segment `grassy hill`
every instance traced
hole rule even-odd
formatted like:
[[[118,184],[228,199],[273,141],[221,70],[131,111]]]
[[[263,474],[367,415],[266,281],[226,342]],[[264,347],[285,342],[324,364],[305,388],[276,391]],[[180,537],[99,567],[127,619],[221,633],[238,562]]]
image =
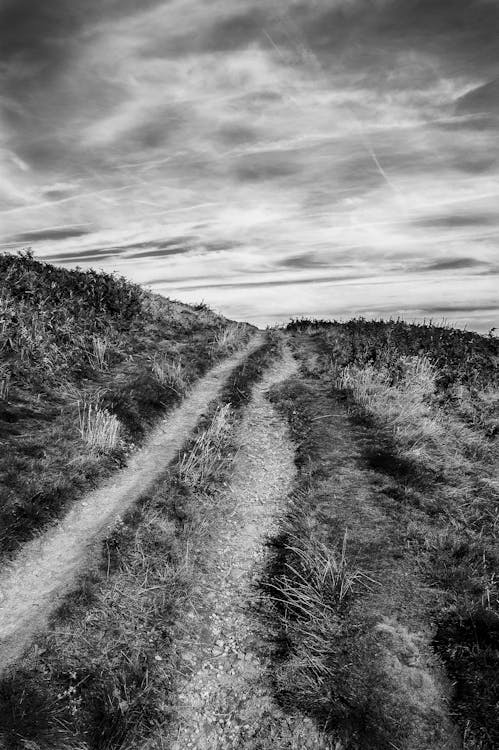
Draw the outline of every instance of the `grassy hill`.
[[[499,340],[445,327],[355,319],[344,324],[296,319],[287,326],[291,343],[302,364],[302,374],[273,392],[273,401],[288,419],[297,448],[298,477],[293,498],[271,550],[264,590],[276,604],[268,628],[281,635],[275,643],[276,697],[284,705],[306,711],[352,748],[443,747],[449,731],[426,677],[417,671],[416,657],[431,664],[436,655],[444,666],[453,717],[469,750],[491,750],[499,746],[499,553],[498,540],[499,476]],[[421,744],[408,744],[407,729],[421,722]],[[428,703],[426,714],[418,703]]]
[[[61,512],[63,507],[124,462],[131,449],[140,442],[154,421],[182,398],[187,387],[249,335],[250,326],[234,324],[203,306],[192,307],[151,294],[121,277],[93,271],[68,270],[35,260],[29,253],[0,255],[0,483],[3,489],[0,504],[0,556],[10,553]]]
[[[297,711],[314,719],[333,747],[349,750],[456,748],[494,750],[499,746],[499,521],[499,339],[441,326],[357,319],[344,323],[295,319],[282,331],[268,331],[265,341],[232,372],[218,398],[204,408],[195,432],[156,486],[139,498],[136,506],[112,527],[94,561],[53,616],[50,626],[0,680],[0,739],[16,750],[28,747],[102,750],[165,746],[178,718],[179,628],[204,564],[217,542],[217,526],[222,520],[219,504],[239,457],[234,430],[259,378],[272,361],[278,363],[283,344],[293,349],[300,371],[271,390],[268,397],[288,427],[297,468],[292,494],[285,497],[259,578],[258,626],[275,702],[290,716]],[[189,384],[248,337],[250,327],[227,321],[201,305],[195,308],[155,296],[121,278],[93,272],[65,271],[25,256],[0,256],[0,467],[3,490],[0,518],[5,555],[60,514],[66,504],[124,462],[157,418],[182,398]],[[265,737],[249,742],[247,750],[272,750],[276,743]],[[205,627],[202,612],[191,628]]]

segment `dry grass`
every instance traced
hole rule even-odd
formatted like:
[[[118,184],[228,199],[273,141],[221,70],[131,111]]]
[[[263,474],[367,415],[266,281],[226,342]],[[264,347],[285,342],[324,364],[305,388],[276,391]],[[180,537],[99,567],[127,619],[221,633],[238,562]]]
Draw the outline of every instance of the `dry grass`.
[[[248,326],[241,323],[232,323],[216,334],[214,343],[217,348],[228,353],[232,353],[243,346],[248,341]]]
[[[7,368],[0,368],[0,400],[4,401],[8,401],[10,387],[11,375]]]
[[[82,440],[92,448],[105,451],[112,450],[117,446],[120,434],[120,424],[116,416],[109,413],[106,409],[101,409],[96,404],[78,402],[78,408],[79,430]]]
[[[465,464],[470,466],[477,457],[483,458],[490,456],[490,449],[484,433],[473,429],[461,419],[467,402],[470,409],[476,404],[476,399],[465,401],[465,392],[460,391],[459,411],[443,408],[436,394],[436,383],[440,375],[435,365],[425,356],[411,357],[399,356],[394,372],[383,366],[366,365],[362,367],[355,365],[346,366],[337,374],[334,368],[337,388],[351,391],[358,410],[374,419],[377,424],[390,431],[399,454],[407,458],[430,464],[440,471]]]
[[[103,371],[107,369],[108,365],[107,359],[110,343],[108,339],[103,337],[94,335],[92,338],[92,350],[89,354],[90,361],[96,370]]]
[[[173,360],[165,353],[160,355],[154,355],[151,364],[152,371],[154,376],[160,384],[172,390],[180,396],[184,395],[188,387],[183,366],[180,359]]]
[[[221,469],[227,449],[232,423],[232,411],[230,403],[217,408],[214,416],[208,428],[199,434],[189,452],[183,454],[179,466],[179,475],[181,479],[187,486],[196,487],[206,484],[217,476]]]
[[[408,357],[402,356],[399,360],[399,367],[396,374],[384,367],[349,365],[342,369],[337,380],[337,386],[342,389],[349,389],[362,410],[382,423],[392,430],[397,441],[401,443],[408,452],[417,455],[426,449],[428,441],[437,442],[443,435],[444,427],[434,404],[437,370],[426,356]]]

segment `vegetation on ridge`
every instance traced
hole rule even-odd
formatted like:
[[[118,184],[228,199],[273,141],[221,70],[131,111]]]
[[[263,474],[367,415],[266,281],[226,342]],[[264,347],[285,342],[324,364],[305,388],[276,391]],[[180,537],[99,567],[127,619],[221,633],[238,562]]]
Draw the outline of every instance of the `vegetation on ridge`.
[[[182,398],[188,385],[202,375],[217,359],[227,355],[248,335],[251,327],[231,323],[202,305],[198,309],[154,295],[118,276],[93,271],[69,270],[38,261],[28,253],[0,255],[0,482],[3,490],[0,508],[0,556],[10,553],[61,512],[69,498],[74,499],[122,463],[155,420]]]
[[[297,444],[298,490],[273,545],[264,589],[273,603],[271,626],[275,633],[275,686],[277,699],[311,713],[349,748],[440,746],[437,731],[451,732],[430,690],[426,715],[412,713],[411,704],[425,678],[417,673],[414,653],[430,664],[440,664],[450,685],[451,717],[459,725],[466,750],[492,750],[499,745],[497,706],[499,699],[499,561],[497,536],[499,401],[499,341],[495,338],[428,325],[356,320],[343,323],[301,320],[287,326],[297,354],[304,362],[301,377],[274,393],[274,402],[287,416]],[[303,567],[294,550],[324,545],[337,561],[342,559],[342,538],[349,529],[345,557],[355,582],[340,604],[324,582],[320,598],[308,597],[309,611],[296,612],[289,594],[302,589]],[[378,673],[388,647],[390,670]],[[427,633],[420,646],[415,645],[413,633]],[[416,681],[405,695],[402,677]],[[313,646],[306,655],[303,645],[308,637]],[[318,574],[328,567],[317,558]],[[414,737],[398,735],[409,728]],[[284,601],[274,599],[278,589]]]

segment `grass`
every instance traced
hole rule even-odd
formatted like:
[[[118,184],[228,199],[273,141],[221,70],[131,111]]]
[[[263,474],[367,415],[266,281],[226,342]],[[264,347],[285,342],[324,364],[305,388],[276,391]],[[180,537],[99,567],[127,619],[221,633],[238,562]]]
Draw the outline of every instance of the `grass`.
[[[232,374],[220,399],[209,406],[191,440],[152,491],[141,498],[137,507],[110,528],[95,566],[81,580],[76,590],[66,598],[54,616],[48,635],[40,637],[0,682],[0,743],[12,750],[64,748],[74,750],[133,750],[138,747],[168,748],[175,719],[175,694],[179,663],[175,644],[176,630],[196,579],[196,571],[203,561],[205,539],[217,517],[217,493],[228,475],[234,455],[231,430],[239,408],[249,400],[253,383],[260,377],[265,363],[277,353],[277,342],[270,340],[250,355]]]
[[[237,323],[232,323],[215,335],[215,346],[219,349],[228,353],[232,353],[242,346],[241,345],[247,341],[248,337],[248,328],[245,324]]]
[[[115,415],[110,414],[107,410],[100,409],[99,407],[90,403],[91,404],[78,404],[79,429],[82,440],[92,448],[105,451],[113,450],[117,445],[120,432],[120,424]]]
[[[296,321],[291,326],[297,338],[296,348],[303,347],[305,338],[319,355],[315,377],[345,401],[351,413],[352,430],[357,423],[365,433],[362,452],[365,463],[383,485],[383,507],[399,527],[397,548],[409,550],[432,596],[425,620],[433,622],[433,649],[444,664],[453,687],[452,714],[461,729],[464,750],[491,750],[499,745],[499,723],[496,709],[499,698],[499,594],[497,451],[499,416],[498,361],[499,345],[498,339],[431,325],[411,326],[399,321],[373,322],[358,320],[345,324]]]
[[[217,478],[218,474],[221,470],[221,461],[220,456],[223,452],[223,448],[226,443],[232,427],[232,411],[230,403],[218,407],[208,428],[199,434],[190,450],[182,455],[178,471],[181,482],[190,487],[195,487],[205,485]]]
[[[181,397],[186,392],[188,385],[184,372],[184,368],[180,359],[170,359],[164,354],[161,356],[154,356],[151,362],[151,366],[153,374],[156,379],[161,386],[165,386]]]
[[[126,461],[128,453],[141,441],[154,422],[183,397],[188,387],[229,350],[219,342],[225,337],[237,345],[232,323],[203,306],[201,310],[154,295],[116,275],[60,268],[36,260],[29,252],[16,255],[0,255],[0,478],[2,489],[0,505],[0,556],[12,555],[22,544],[60,515],[69,501],[77,498]],[[239,342],[250,336],[251,326],[238,326]]]
[[[342,486],[334,474],[347,455],[351,459],[352,445],[338,444],[338,432],[325,417],[339,410],[322,380],[301,375],[272,391],[272,401],[289,421],[292,436],[297,445],[296,462],[298,473],[295,488],[279,525],[279,531],[270,542],[265,574],[261,582],[263,597],[260,615],[269,636],[273,665],[270,672],[275,698],[285,710],[302,712],[312,717],[331,738],[332,746],[383,750],[404,741],[407,726],[414,721],[410,709],[403,703],[379,660],[380,645],[374,631],[376,620],[374,606],[369,598],[392,563],[390,538],[379,540],[375,533],[367,534],[368,524],[364,525],[367,538],[360,538],[354,523],[364,524],[355,496],[361,496],[363,489],[355,472],[347,474]],[[331,497],[342,491],[348,493],[342,506],[332,502]]]

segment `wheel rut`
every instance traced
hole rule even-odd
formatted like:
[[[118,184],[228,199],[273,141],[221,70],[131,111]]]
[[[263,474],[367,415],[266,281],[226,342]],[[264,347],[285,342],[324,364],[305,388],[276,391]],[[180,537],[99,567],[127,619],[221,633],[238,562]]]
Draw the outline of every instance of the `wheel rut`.
[[[265,395],[269,388],[295,374],[298,366],[286,346],[282,359],[269,368],[261,382],[254,387],[253,394],[236,434],[238,453],[230,485],[219,501],[219,527],[203,561],[190,608],[176,636],[183,673],[178,698],[178,722],[171,746],[172,750],[198,749],[217,750],[243,748],[316,749],[329,747],[326,741],[317,731],[310,719],[300,715],[288,715],[274,704],[267,678],[269,663],[259,635],[253,604],[257,595],[254,584],[263,566],[265,541],[276,529],[281,503],[291,489],[295,474],[294,449],[289,437],[287,425],[270,404]]]

